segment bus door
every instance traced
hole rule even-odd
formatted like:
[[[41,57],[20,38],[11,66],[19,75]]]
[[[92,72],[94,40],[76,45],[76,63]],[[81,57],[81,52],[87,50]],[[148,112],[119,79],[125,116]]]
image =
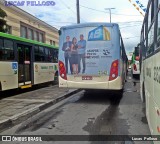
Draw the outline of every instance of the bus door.
[[[19,44],[17,45],[18,55],[18,79],[19,87],[24,88],[31,87],[31,47],[26,45]]]

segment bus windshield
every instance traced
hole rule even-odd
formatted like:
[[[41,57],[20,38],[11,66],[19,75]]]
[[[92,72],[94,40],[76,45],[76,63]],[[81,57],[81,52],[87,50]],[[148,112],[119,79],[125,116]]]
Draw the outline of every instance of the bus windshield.
[[[139,47],[135,47],[135,57],[138,56],[139,56]]]

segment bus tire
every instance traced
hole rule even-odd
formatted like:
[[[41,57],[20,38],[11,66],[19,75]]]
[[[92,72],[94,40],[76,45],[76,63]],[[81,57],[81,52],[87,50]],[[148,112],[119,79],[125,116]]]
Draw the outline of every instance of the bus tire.
[[[114,91],[113,93],[115,93],[117,98],[122,98],[123,94],[123,87],[122,89]]]
[[[145,97],[145,91],[144,82],[142,85],[142,102],[145,103],[146,102]]]
[[[143,82],[142,87],[142,101],[144,104],[144,111],[145,117],[147,113],[146,110],[146,102],[145,91],[145,87]]]
[[[135,74],[132,74],[132,78],[135,78],[136,77]]]

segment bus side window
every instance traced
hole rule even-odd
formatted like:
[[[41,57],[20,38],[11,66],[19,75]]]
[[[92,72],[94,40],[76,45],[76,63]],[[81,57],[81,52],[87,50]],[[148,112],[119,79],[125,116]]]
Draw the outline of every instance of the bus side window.
[[[45,47],[44,49],[45,53],[45,61],[48,62],[49,60],[49,52],[48,48]]]
[[[121,36],[120,38],[120,55],[122,59],[122,45]]]
[[[123,42],[121,37],[120,42],[120,47],[121,53],[121,57],[123,61],[125,60],[124,47]]]
[[[56,63],[58,62],[58,50],[54,49],[53,50],[53,62]]]
[[[160,11],[158,12],[158,16],[157,23],[158,21],[157,26],[157,49],[159,47],[160,49]]]
[[[148,34],[148,45],[147,54],[151,54],[154,50],[154,24],[153,24]]]
[[[45,58],[44,47],[39,46],[39,61],[45,61]]]
[[[152,1],[149,8],[148,21],[148,30],[149,28],[148,37],[148,44],[147,53],[148,55],[152,53],[154,50],[154,23],[152,23],[154,15],[154,4],[153,0]]]
[[[34,51],[35,61],[39,61],[39,51],[38,46],[34,46]]]
[[[3,41],[4,40],[0,39],[0,60],[2,60],[2,59],[3,49],[2,51],[3,47]]]
[[[49,49],[49,57],[48,58],[49,62],[52,62],[53,60],[53,54],[52,56],[53,50],[51,49]]]
[[[1,57],[0,55],[0,60],[7,60],[5,61],[10,60],[14,60],[14,52],[13,45],[13,41],[5,39],[4,42],[4,48],[3,45],[3,41],[0,42],[1,44],[0,49],[0,53]]]
[[[45,61],[48,62],[52,62],[52,60],[53,58],[51,49],[47,48],[45,48]]]

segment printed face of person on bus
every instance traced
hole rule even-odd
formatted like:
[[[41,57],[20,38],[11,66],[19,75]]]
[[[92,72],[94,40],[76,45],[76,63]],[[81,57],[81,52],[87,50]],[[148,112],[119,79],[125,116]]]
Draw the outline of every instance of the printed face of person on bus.
[[[70,42],[70,37],[68,35],[66,38],[67,43],[69,40]]]
[[[73,44],[76,44],[77,43],[77,39],[74,37],[72,41]]]
[[[80,40],[83,40],[84,37],[81,33],[80,38]]]

